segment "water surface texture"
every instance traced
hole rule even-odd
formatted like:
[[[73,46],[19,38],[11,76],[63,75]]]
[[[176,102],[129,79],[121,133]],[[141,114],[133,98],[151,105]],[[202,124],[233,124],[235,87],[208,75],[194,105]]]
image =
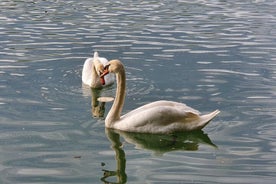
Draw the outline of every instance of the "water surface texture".
[[[272,0],[207,0],[138,1],[122,0],[115,1],[65,0],[22,0],[18,1],[2,0],[0,4],[0,169],[0,183],[109,183],[187,183],[228,183],[249,184],[256,183],[273,184],[276,179],[276,27],[276,1]],[[104,117],[93,117],[107,114],[111,104],[98,104],[92,100],[99,96],[114,96],[115,86],[99,91],[92,91],[81,84],[81,72],[84,59],[91,56],[95,50],[108,59],[121,59],[127,70],[127,94],[124,113],[149,102],[162,99],[181,102],[193,107],[204,113],[220,108],[221,112],[203,131],[168,135],[132,134],[104,129]],[[96,115],[92,108],[100,106],[102,111]]]

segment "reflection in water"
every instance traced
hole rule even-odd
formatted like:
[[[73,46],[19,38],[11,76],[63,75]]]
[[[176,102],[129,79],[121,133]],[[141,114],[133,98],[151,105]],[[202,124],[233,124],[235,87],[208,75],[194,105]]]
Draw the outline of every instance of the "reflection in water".
[[[101,93],[101,89],[95,89],[91,88],[91,112],[93,117],[95,117],[99,118],[104,116],[105,110],[105,102],[99,102],[97,99],[100,97]]]
[[[194,151],[198,150],[200,142],[202,144],[206,144],[215,147],[217,147],[210,139],[207,134],[202,131],[203,130],[198,131],[186,132],[181,132],[170,134],[159,134],[155,135],[155,134],[133,133],[125,132],[117,130],[109,130],[118,133],[129,143],[133,144],[139,149],[145,149],[153,151],[156,154],[161,155],[167,152],[175,151],[179,150]]]
[[[0,128],[0,183],[88,183],[97,183],[102,173],[98,167],[97,160],[114,163],[114,158],[107,156],[103,145],[111,143],[105,137],[103,121],[87,117],[87,111],[90,107],[91,89],[87,89],[89,95],[80,96],[81,72],[84,60],[92,50],[97,50],[108,58],[118,58],[126,62],[128,81],[127,100],[123,112],[128,112],[133,108],[159,99],[178,100],[207,112],[208,108],[219,107],[223,112],[220,116],[220,122],[212,124],[206,131],[219,146],[220,150],[211,155],[212,148],[206,145],[211,151],[204,149],[202,142],[197,144],[199,151],[186,152],[180,151],[166,153],[158,159],[147,150],[132,151],[134,146],[125,146],[124,150],[127,155],[127,167],[128,181],[137,178],[133,183],[248,183],[266,183],[274,184],[276,179],[276,79],[276,28],[275,0],[253,0],[239,1],[219,0],[137,1],[108,1],[72,0],[68,1],[52,0],[1,0],[0,5]],[[170,136],[156,143],[176,144]],[[112,88],[102,90],[101,95],[115,94]],[[139,171],[140,167],[149,167],[149,172]],[[72,155],[81,155],[82,159],[72,159]],[[150,147],[136,142],[136,147]],[[192,140],[183,138],[187,146]],[[140,142],[147,144],[144,140],[149,135],[141,138]],[[136,167],[131,164],[138,162],[142,166]],[[131,134],[129,140],[133,139],[136,134]],[[108,154],[114,150],[108,149]],[[140,162],[150,160],[150,163]],[[160,145],[155,146],[160,149]]]
[[[99,89],[91,88],[85,85],[82,86],[82,91],[84,96],[90,96],[91,94],[91,113],[93,117],[100,118],[104,117],[105,109],[105,102],[101,101],[102,102],[98,101],[98,98],[101,97],[102,91],[102,89]]]
[[[112,148],[115,152],[115,156],[117,164],[117,170],[115,171],[105,170],[102,178],[101,179],[103,182],[108,183],[107,180],[109,177],[116,176],[117,178],[117,183],[126,183],[127,179],[127,176],[125,171],[126,167],[126,162],[125,153],[122,148],[122,144],[120,141],[120,135],[129,143],[134,144],[137,148],[150,150],[154,152],[159,155],[167,152],[179,150],[194,151],[198,150],[200,143],[209,145],[218,148],[210,139],[207,134],[202,131],[203,130],[198,131],[181,133],[167,134],[156,134],[134,133],[126,132],[105,128],[106,136],[107,136],[111,143]]]
[[[126,162],[125,153],[123,149],[122,148],[122,144],[120,141],[120,134],[117,133],[110,129],[106,129],[106,135],[110,141],[111,143],[112,148],[115,152],[116,156],[115,156],[117,163],[117,170],[115,171],[103,170],[104,172],[103,176],[104,175],[101,179],[104,183],[110,183],[112,182],[108,182],[107,179],[112,176],[116,176],[117,177],[117,181],[116,183],[122,184],[127,182],[127,176],[125,170],[126,166]]]

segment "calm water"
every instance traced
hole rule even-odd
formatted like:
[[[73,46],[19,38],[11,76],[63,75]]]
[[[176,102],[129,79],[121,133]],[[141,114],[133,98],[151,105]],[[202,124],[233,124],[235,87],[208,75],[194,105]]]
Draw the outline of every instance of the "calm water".
[[[64,1],[60,0],[38,1],[22,0],[18,1],[2,0],[0,4],[0,126],[0,183],[103,183],[107,182],[132,183],[247,183],[275,183],[276,177],[276,24],[275,10],[276,2],[271,0],[222,1],[218,0],[170,1],[129,1],[125,0],[98,2],[83,0]],[[105,130],[103,118],[92,117],[91,102],[98,95],[109,96],[114,94],[114,86],[99,92],[82,87],[81,80],[82,63],[96,50],[107,59],[119,58],[124,62],[127,72],[127,95],[124,112],[151,101],[162,99],[183,102],[203,112],[208,112],[218,108],[222,113],[200,132],[165,135],[130,134]],[[105,104],[105,115],[112,104]]]

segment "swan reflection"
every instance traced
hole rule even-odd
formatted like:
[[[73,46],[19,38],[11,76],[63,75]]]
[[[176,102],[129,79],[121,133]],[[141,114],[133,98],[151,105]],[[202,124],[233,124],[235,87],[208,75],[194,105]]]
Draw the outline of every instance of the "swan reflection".
[[[106,184],[114,183],[123,184],[127,182],[127,176],[125,170],[126,166],[126,162],[125,153],[123,149],[122,148],[122,144],[120,141],[120,134],[117,133],[111,130],[106,128],[105,130],[106,135],[111,143],[111,146],[112,148],[115,152],[115,157],[117,164],[117,169],[116,171],[112,171],[103,169],[103,177],[101,178],[101,182],[102,181]],[[111,177],[115,177],[113,176],[117,177],[117,182],[112,182],[106,181]]]
[[[127,175],[125,170],[126,168],[126,160],[125,153],[122,147],[122,144],[119,137],[123,137],[124,140],[129,143],[135,145],[136,148],[149,150],[153,152],[158,155],[162,155],[165,153],[178,150],[195,151],[199,149],[200,144],[205,144],[217,148],[217,147],[210,139],[207,134],[202,131],[185,132],[170,134],[156,134],[136,133],[132,133],[115,130],[106,128],[105,131],[107,138],[110,140],[112,149],[115,151],[115,158],[117,163],[117,167],[116,171],[106,170],[103,169],[103,177],[100,179],[105,183],[111,183],[107,181],[111,177],[116,177],[118,181],[113,183],[126,183],[127,179]]]
[[[99,89],[91,88],[90,87],[86,85],[82,85],[82,91],[84,96],[91,96],[91,113],[93,117],[100,118],[104,116],[105,112],[105,102],[99,102],[97,99],[101,96],[102,90],[103,89]]]
[[[101,89],[95,89],[91,88],[91,112],[93,117],[95,117],[99,118],[104,117],[105,111],[105,102],[102,102],[98,101],[98,99],[101,95]]]

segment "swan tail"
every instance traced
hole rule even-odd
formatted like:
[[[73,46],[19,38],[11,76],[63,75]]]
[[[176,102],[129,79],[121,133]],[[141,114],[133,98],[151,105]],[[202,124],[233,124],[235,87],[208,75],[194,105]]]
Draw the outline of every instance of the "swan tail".
[[[203,115],[200,117],[201,121],[201,125],[199,126],[200,128],[201,129],[205,127],[211,120],[217,116],[220,112],[219,110],[216,110],[208,114],[204,115]]]
[[[93,59],[94,57],[94,59],[99,57],[99,55],[97,51],[95,51],[94,54]]]

